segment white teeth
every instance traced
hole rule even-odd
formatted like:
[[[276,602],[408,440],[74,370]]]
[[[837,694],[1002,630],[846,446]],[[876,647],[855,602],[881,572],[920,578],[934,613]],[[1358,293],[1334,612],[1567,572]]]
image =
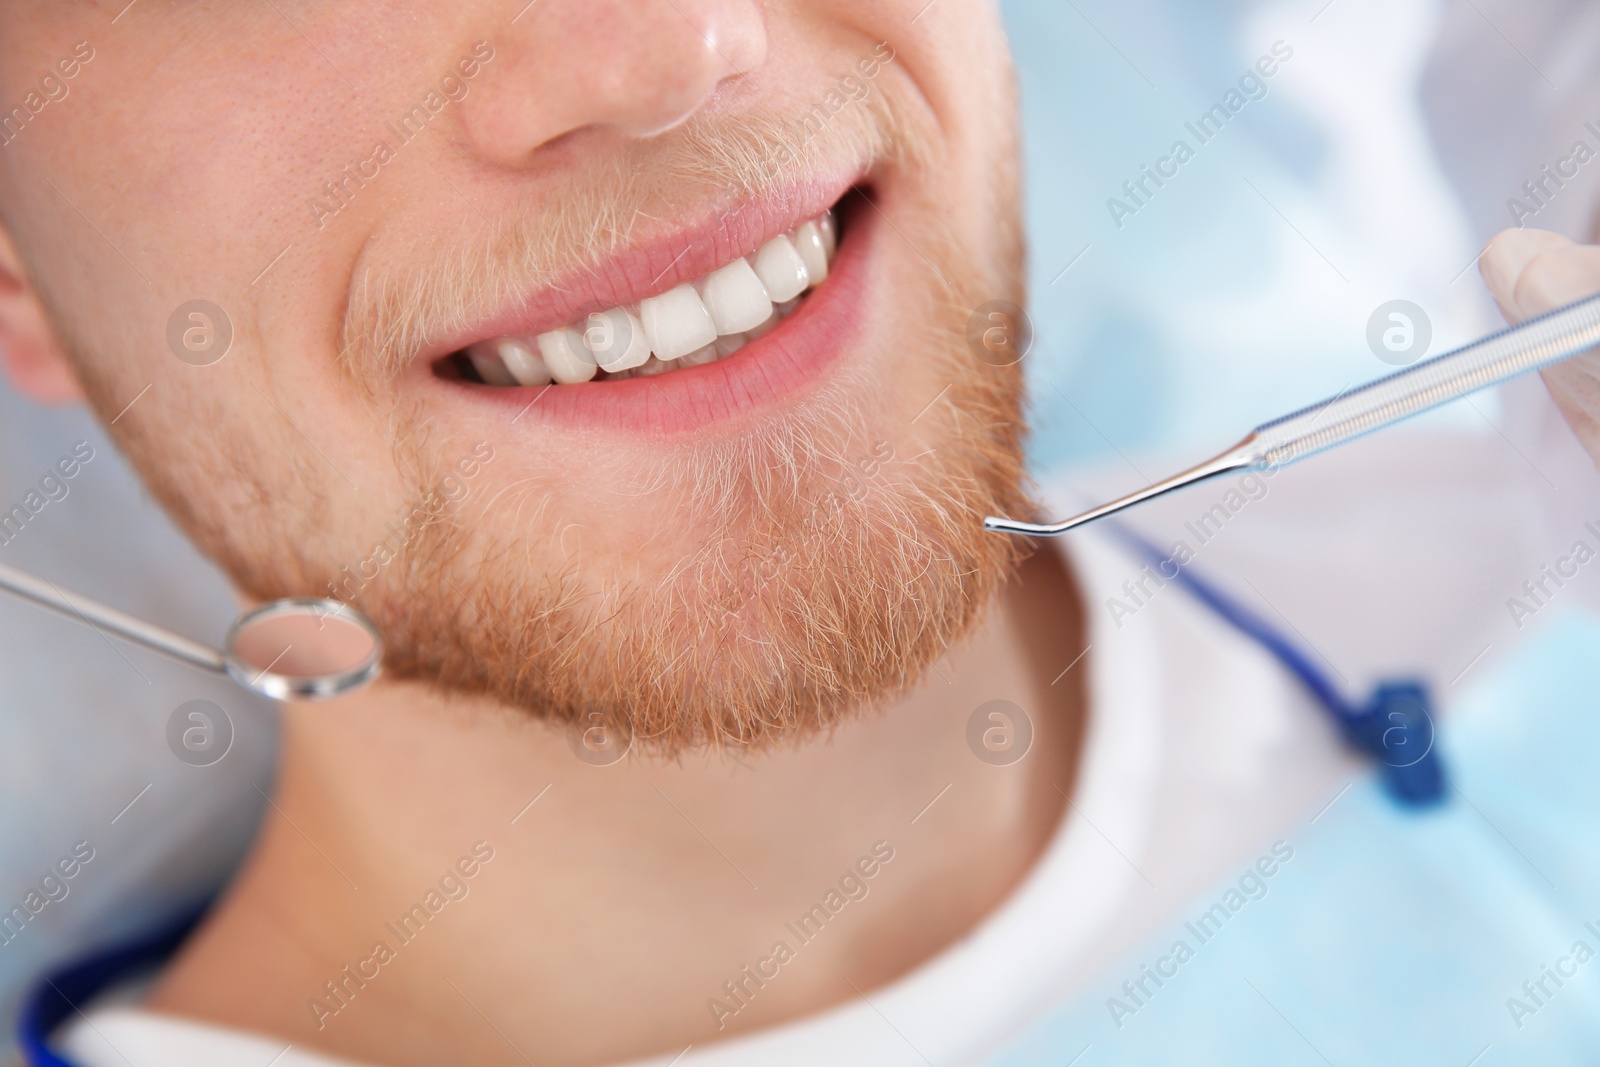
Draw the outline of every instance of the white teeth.
[[[828,274],[828,258],[824,240],[820,229],[814,220],[802,224],[793,232],[793,240],[799,254],[806,267],[810,286],[815,286],[825,280]]]
[[[717,330],[704,304],[692,285],[685,283],[661,295],[645,299],[641,305],[641,319],[653,354],[661,361],[672,361],[713,342],[717,335]]]
[[[720,358],[719,345],[714,343],[685,355],[675,362],[672,366],[684,367],[700,365],[713,362]]]
[[[772,302],[762,282],[748,262],[741,257],[706,276],[700,286],[701,297],[719,336],[739,333],[763,322],[772,314]]]
[[[585,344],[582,335],[569,326],[541,334],[536,339],[543,360],[558,384],[576,384],[592,379],[597,372],[597,363]]]
[[[467,348],[467,356],[480,377],[488,384],[505,387],[511,387],[519,384],[509,371],[495,350],[495,342],[481,342]]]
[[[837,246],[837,227],[831,211],[765,243],[752,255],[734,260],[699,279],[643,300],[637,309],[618,307],[588,315],[584,321],[533,336],[504,336],[470,344],[463,352],[480,382],[499,387],[530,387],[588,382],[603,370],[610,378],[645,377],[723,359],[772,330],[797,307],[807,290],[825,281]]]
[[[745,332],[746,340],[755,340],[769,332],[782,320],[782,314],[775,304],[774,313],[766,321]]]
[[[754,271],[763,285],[771,301],[778,302],[785,301],[797,296],[806,289],[809,283],[809,276],[805,263],[787,236],[780,235],[767,242],[755,255]]]
[[[544,360],[523,342],[510,338],[503,338],[496,344],[496,350],[505,368],[519,385],[526,387],[550,385],[554,378]]]
[[[638,317],[623,308],[614,308],[606,312],[590,314],[584,334],[585,342],[600,368],[611,373],[619,373],[642,365],[650,356],[650,345],[643,326]]]
[[[660,374],[674,369],[679,365],[674,362],[664,362],[652,356],[647,361],[632,372],[636,376],[644,377]]]

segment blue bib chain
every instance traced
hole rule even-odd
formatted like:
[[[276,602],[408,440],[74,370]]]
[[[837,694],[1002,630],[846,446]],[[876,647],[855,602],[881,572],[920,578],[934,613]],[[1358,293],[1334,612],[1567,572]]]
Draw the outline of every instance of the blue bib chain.
[[[21,1008],[15,1041],[30,1067],[78,1067],[50,1047],[49,1036],[95,997],[139,970],[152,969],[167,960],[198,924],[211,902],[184,908],[151,933],[139,936],[55,971],[34,988]]]
[[[1347,746],[1374,759],[1386,791],[1398,804],[1421,809],[1444,801],[1446,779],[1441,758],[1435,748],[1435,717],[1429,691],[1420,680],[1397,680],[1380,683],[1365,704],[1352,703],[1302,649],[1255,612],[1187,570],[1123,524],[1108,520],[1103,524],[1145,558],[1156,565],[1162,578],[1176,583],[1236,629],[1262,646],[1301,682],[1333,720]],[[1177,565],[1177,574],[1169,575],[1163,565]]]

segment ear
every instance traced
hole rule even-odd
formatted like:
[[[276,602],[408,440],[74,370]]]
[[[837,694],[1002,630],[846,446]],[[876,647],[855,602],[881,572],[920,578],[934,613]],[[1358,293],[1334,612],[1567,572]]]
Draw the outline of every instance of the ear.
[[[24,271],[9,234],[0,225],[0,364],[18,392],[37,402],[51,404],[75,403],[85,399],[82,387]]]

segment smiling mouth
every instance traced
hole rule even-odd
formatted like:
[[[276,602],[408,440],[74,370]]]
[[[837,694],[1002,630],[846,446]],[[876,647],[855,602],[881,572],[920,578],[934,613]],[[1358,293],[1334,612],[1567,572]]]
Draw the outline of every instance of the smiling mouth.
[[[794,313],[829,276],[841,234],[837,211],[831,209],[765,241],[754,252],[733,259],[701,276],[634,303],[589,314],[557,329],[531,335],[501,335],[472,343],[447,355],[444,367],[465,380],[497,388],[564,386],[662,375],[723,360],[769,332]]]

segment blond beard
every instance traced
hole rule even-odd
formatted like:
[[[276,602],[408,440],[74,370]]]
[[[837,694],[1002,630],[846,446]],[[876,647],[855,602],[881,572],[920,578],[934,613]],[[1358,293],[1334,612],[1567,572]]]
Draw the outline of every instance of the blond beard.
[[[426,681],[446,691],[481,694],[545,720],[604,727],[658,752],[707,745],[757,746],[814,733],[906,688],[976,621],[1020,558],[1017,542],[982,532],[983,515],[1028,513],[1021,487],[1020,374],[974,361],[955,329],[929,337],[944,348],[949,404],[928,415],[927,448],[900,456],[884,441],[863,441],[841,383],[804,413],[737,445],[711,449],[688,469],[663,467],[642,477],[660,493],[683,499],[696,527],[721,531],[665,573],[628,582],[585,583],[571,570],[537,575],[505,563],[525,557],[521,543],[485,544],[480,530],[508,525],[494,522],[435,522],[425,526],[396,579],[364,589],[359,601],[385,628],[391,676]]]

